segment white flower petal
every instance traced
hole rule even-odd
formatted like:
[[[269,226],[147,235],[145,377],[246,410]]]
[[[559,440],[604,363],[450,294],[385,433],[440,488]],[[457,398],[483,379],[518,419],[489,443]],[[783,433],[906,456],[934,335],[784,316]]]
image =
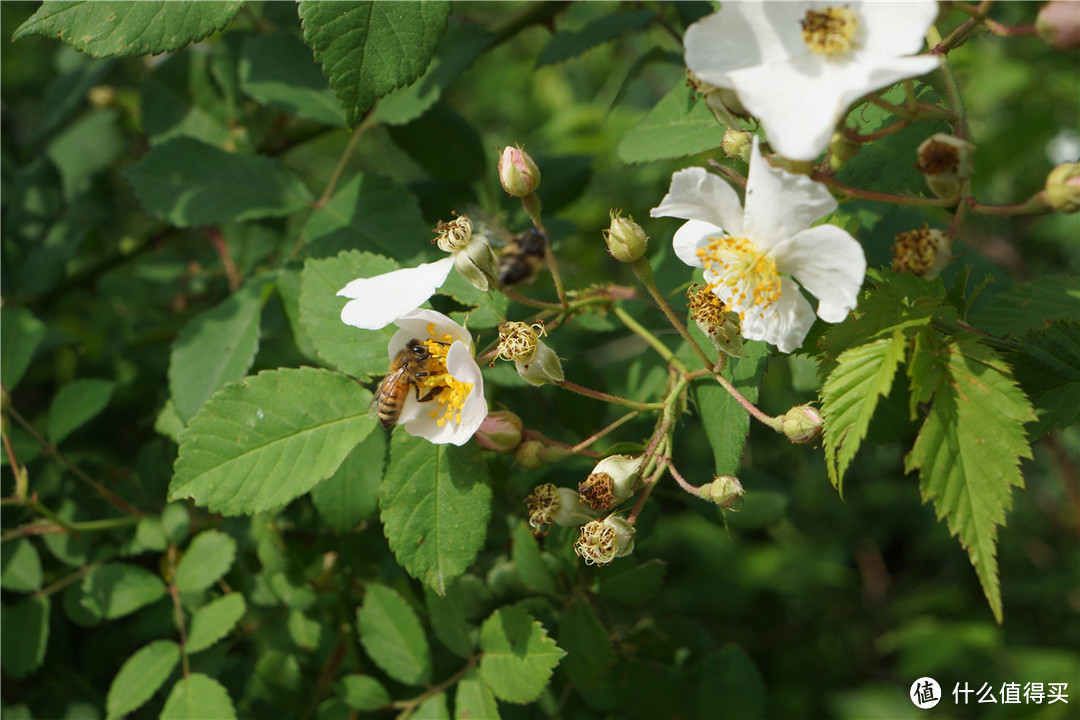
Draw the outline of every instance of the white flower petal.
[[[364,329],[380,329],[422,305],[446,279],[453,266],[453,258],[448,256],[436,262],[422,264],[414,268],[404,268],[369,278],[359,278],[350,282],[336,294],[351,298],[341,311],[341,318],[344,323]]]
[[[776,244],[787,240],[796,233],[809,227],[812,222],[836,209],[837,203],[825,185],[815,181],[804,175],[794,174],[780,168],[774,168],[762,157],[755,137],[749,168],[746,198],[745,229],[749,237],[761,251],[767,251]]]
[[[857,303],[857,296],[865,275],[866,261],[862,247],[849,233],[833,225],[821,225],[798,233],[787,242],[775,247],[773,256],[780,271],[792,274],[799,283],[819,300],[817,315],[827,322],[835,323],[844,320]]]
[[[726,3],[720,11],[692,24],[684,35],[684,56],[687,67],[705,81],[722,88],[731,88],[726,74],[737,69],[785,59],[790,54],[784,39],[774,33],[784,25],[765,22],[763,5],[754,3]],[[718,36],[728,38],[729,42],[716,42]]]
[[[748,310],[742,317],[742,334],[747,339],[765,341],[775,345],[781,352],[790,353],[801,345],[814,321],[814,312],[809,302],[804,298],[795,282],[788,278],[782,278],[782,295],[779,301],[764,314],[755,309]]]
[[[910,0],[904,2],[875,2],[871,5],[865,5],[857,10],[865,44],[864,49],[878,55],[889,56],[912,55],[921,51],[924,46],[926,32],[937,17],[939,8],[937,2],[914,2]]]
[[[674,217],[690,220],[698,220],[723,229],[734,235],[741,235],[743,226],[742,209],[738,196],[726,181],[700,167],[692,167],[673,173],[669,190],[659,205],[649,212],[652,217]]]
[[[414,338],[424,340],[429,337],[427,328],[429,324],[433,324],[436,335],[449,334],[454,341],[460,341],[468,347],[472,344],[471,334],[461,326],[442,313],[432,310],[420,308],[395,319],[393,323],[401,329],[391,339],[389,350],[393,350],[396,341],[398,350],[404,347],[408,340]]]
[[[673,248],[678,258],[691,267],[703,267],[703,263],[697,256],[697,250],[707,245],[710,238],[723,234],[723,230],[709,223],[696,220],[690,220],[678,229],[673,237]]]

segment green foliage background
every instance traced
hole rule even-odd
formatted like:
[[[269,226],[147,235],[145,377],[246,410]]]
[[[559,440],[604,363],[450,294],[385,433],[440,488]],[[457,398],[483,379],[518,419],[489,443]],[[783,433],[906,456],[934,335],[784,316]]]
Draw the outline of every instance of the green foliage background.
[[[93,59],[48,36],[11,36],[36,10],[35,4],[2,3],[2,380],[13,407],[35,430],[11,423],[11,449],[28,470],[33,503],[13,503],[16,483],[5,451],[2,481],[3,717],[337,717],[414,710],[414,717],[786,717],[893,718],[919,715],[906,694],[913,679],[930,675],[941,683],[1070,682],[1070,705],[941,705],[930,717],[1063,718],[1076,714],[1080,617],[1075,353],[1057,381],[1024,357],[1068,358],[1077,346],[1080,215],[969,216],[937,302],[956,305],[986,275],[993,279],[966,310],[981,330],[1019,336],[1048,317],[1070,321],[1031,336],[1010,363],[1041,414],[997,546],[1004,624],[996,623],[968,557],[920,494],[911,449],[920,425],[910,419],[906,382],[887,386],[844,477],[842,500],[830,482],[823,449],[798,446],[753,422],[738,474],[748,491],[741,512],[725,514],[663,482],[640,518],[636,551],[606,568],[584,567],[569,547],[577,532],[557,527],[539,543],[528,532],[521,500],[540,482],[572,487],[593,464],[578,457],[526,471],[507,457],[402,442],[366,421],[367,389],[315,365],[367,380],[383,373],[385,334],[366,338],[336,322],[333,293],[360,268],[374,273],[432,258],[430,226],[472,206],[518,230],[528,221],[497,184],[496,148],[520,142],[541,164],[543,207],[567,285],[635,282],[604,250],[600,234],[614,206],[628,210],[648,229],[657,281],[676,302],[688,277],[667,246],[673,223],[643,222],[665,192],[672,171],[717,155],[712,117],[680,117],[679,147],[652,152],[684,92],[679,43],[669,32],[712,10],[708,4],[471,4],[425,7],[414,47],[438,50],[424,79],[379,100],[330,198],[321,198],[371,98],[348,94],[344,105],[312,59],[339,52],[300,25],[327,8],[314,3],[205,3],[204,41],[157,57],[133,56],[167,42]],[[977,37],[950,54],[978,148],[974,193],[984,203],[1015,203],[1039,191],[1051,165],[1043,149],[1061,128],[1078,128],[1076,52],[1054,53],[1034,38]],[[357,448],[320,456],[330,479],[295,473],[255,508],[234,497],[204,500],[215,484],[177,442],[184,427],[206,427],[233,397],[291,420],[296,407],[314,427],[330,417]],[[666,364],[643,353],[610,316],[590,315],[559,329],[557,346],[569,378],[618,395],[648,401],[664,388]],[[505,405],[551,438],[574,444],[620,415],[567,392],[528,388],[504,365],[489,373],[492,406]],[[446,506],[489,520],[485,537],[464,526],[448,558],[406,557],[385,532],[418,480],[452,491]],[[856,200],[840,216],[863,242],[871,268],[887,266],[893,233],[948,216]],[[770,356],[756,391],[770,415],[816,399],[822,383],[813,357]],[[697,485],[723,463],[724,430],[687,414],[677,430],[679,468]],[[462,284],[432,302],[453,315],[476,305],[469,327],[490,339],[503,311]],[[902,163],[887,166],[893,191],[925,192],[919,173]],[[887,162],[869,149],[840,178],[856,186]],[[1013,25],[1032,22],[1037,5],[1002,3],[993,17]],[[657,310],[640,301],[631,307],[638,321],[659,333],[666,324]],[[621,428],[616,439],[639,443],[651,426],[642,418]],[[425,72],[415,65],[384,87],[365,81],[378,97]],[[352,29],[371,33],[394,18],[375,14]],[[528,292],[551,295],[544,277]]]

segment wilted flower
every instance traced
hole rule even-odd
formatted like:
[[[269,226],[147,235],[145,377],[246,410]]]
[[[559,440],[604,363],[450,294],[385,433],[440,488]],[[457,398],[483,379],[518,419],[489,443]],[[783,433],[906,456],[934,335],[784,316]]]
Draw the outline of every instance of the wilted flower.
[[[959,193],[961,183],[969,179],[974,171],[973,154],[976,146],[947,133],[935,133],[918,146],[916,167],[925,177],[928,186],[939,198],[955,201]]]
[[[560,360],[551,348],[538,338],[544,334],[544,326],[540,323],[532,325],[516,321],[499,324],[500,341],[497,351],[497,357],[514,362],[520,376],[532,385],[538,386],[547,383],[557,383],[563,380],[564,376]]]
[[[708,337],[718,351],[734,357],[741,357],[743,353],[743,344],[740,331],[738,314],[729,310],[716,294],[703,285],[694,283],[688,288],[686,293],[690,315],[699,329]]]
[[[909,272],[929,280],[935,279],[951,259],[951,241],[945,233],[937,229],[930,229],[925,225],[920,229],[897,233],[892,251],[894,257],[892,267],[894,272]]]
[[[581,527],[580,536],[574,546],[575,552],[589,564],[601,565],[610,563],[613,559],[627,555],[633,551],[635,531],[634,527],[625,520],[613,514],[601,520],[594,520]]]
[[[827,322],[841,322],[856,305],[857,295],[865,274],[866,262],[862,247],[847,231],[830,224],[809,227],[813,221],[832,212],[838,205],[824,185],[771,166],[762,158],[756,138],[748,172],[745,210],[734,190],[720,178],[699,167],[675,172],[668,194],[650,214],[654,217],[670,216],[689,220],[673,236],[674,253],[687,265],[703,268],[707,286],[732,311],[739,313],[744,338],[774,343],[782,353],[798,349],[814,320],[814,311],[799,289],[799,284],[819,299],[817,315]]]
[[[579,493],[583,502],[589,505],[593,510],[606,511],[616,507],[633,494],[640,470],[645,456],[632,457],[624,455],[611,455],[599,461],[587,479],[579,484]]]
[[[867,93],[931,71],[938,66],[937,58],[926,56],[910,57],[923,48],[925,34],[939,12],[935,2],[864,3],[851,0],[842,4],[823,2],[725,2],[720,11],[688,27],[684,40],[686,65],[698,78],[717,87],[733,90],[748,111],[760,119],[772,147],[789,159],[811,161],[826,147],[833,131],[851,103]]]
[[[536,534],[545,534],[549,526],[555,524],[573,527],[581,526],[595,518],[596,514],[582,504],[577,493],[569,488],[560,488],[550,483],[537,486],[525,500],[529,513],[529,523]]]

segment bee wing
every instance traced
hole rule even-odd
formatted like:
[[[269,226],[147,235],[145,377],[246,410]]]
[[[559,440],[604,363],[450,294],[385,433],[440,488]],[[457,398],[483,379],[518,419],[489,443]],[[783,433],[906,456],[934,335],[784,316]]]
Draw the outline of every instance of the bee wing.
[[[379,385],[373,394],[368,407],[368,416],[374,418],[378,418],[379,410],[384,398],[389,394],[399,381],[406,370],[405,365],[399,367],[393,368],[384,376]]]

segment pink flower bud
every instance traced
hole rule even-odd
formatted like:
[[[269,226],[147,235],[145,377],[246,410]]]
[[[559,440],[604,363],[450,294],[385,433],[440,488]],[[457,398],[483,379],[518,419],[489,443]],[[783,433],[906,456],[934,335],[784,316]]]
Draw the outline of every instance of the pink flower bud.
[[[540,175],[537,165],[529,155],[521,149],[507,146],[503,151],[499,161],[499,174],[501,185],[508,194],[514,197],[525,197],[532,194],[540,184]]]
[[[1071,50],[1080,47],[1080,11],[1075,0],[1051,0],[1042,7],[1037,17],[1035,25],[1038,37],[1044,42],[1057,50]]]
[[[507,411],[493,411],[482,421],[476,435],[477,441],[483,448],[503,453],[512,453],[521,442],[523,425],[521,419],[514,413]]]

